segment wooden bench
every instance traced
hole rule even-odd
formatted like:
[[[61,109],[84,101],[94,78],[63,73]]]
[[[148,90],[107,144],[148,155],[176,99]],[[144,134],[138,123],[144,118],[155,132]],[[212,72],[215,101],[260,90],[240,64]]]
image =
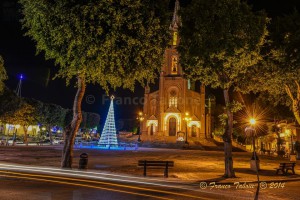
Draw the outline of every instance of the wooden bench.
[[[297,163],[280,163],[279,167],[274,169],[276,169],[276,174],[277,174],[281,171],[283,175],[286,175],[290,169],[291,172],[292,170],[292,174],[295,174],[294,168],[296,164]]]
[[[168,178],[168,168],[170,167],[174,167],[174,161],[151,161],[143,160],[139,160],[138,162],[138,166],[142,166],[144,168],[144,172],[143,175],[146,176],[147,174],[147,167],[156,168],[162,168],[166,169],[164,171],[164,177]]]

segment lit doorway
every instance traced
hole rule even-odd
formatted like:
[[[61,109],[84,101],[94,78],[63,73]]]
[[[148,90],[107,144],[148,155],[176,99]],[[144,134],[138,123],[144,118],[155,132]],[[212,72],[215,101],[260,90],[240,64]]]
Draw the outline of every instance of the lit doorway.
[[[174,118],[170,118],[169,121],[169,136],[176,136],[176,119]]]

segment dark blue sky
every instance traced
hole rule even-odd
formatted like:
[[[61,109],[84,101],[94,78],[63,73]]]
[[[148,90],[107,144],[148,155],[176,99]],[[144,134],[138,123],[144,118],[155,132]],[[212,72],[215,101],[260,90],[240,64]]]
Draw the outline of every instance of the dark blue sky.
[[[14,89],[16,88],[19,74],[24,74],[25,78],[22,89],[23,96],[30,97],[46,102],[56,103],[66,108],[71,108],[76,90],[72,85],[67,87],[64,80],[58,79],[53,81],[52,79],[57,69],[54,65],[52,61],[45,61],[43,55],[36,55],[34,42],[27,37],[24,37],[19,21],[18,7],[15,0],[2,0],[0,4],[0,53],[4,58],[5,62],[5,66],[9,75],[9,79],[6,83],[9,88]],[[255,10],[265,9],[270,16],[275,16],[292,11],[295,6],[299,8],[300,0],[249,0],[248,2],[253,5]],[[94,103],[88,102],[84,98],[83,105],[83,110],[90,112],[96,112],[100,114],[102,119],[105,117],[109,105],[109,101],[103,102],[102,100],[105,93],[100,87],[91,85],[87,87],[86,98],[88,95],[90,101],[94,101]],[[135,114],[138,110],[142,108],[142,104],[131,105],[115,105],[117,118],[134,118]],[[111,94],[114,94],[118,97],[139,97],[143,97],[143,88],[137,85],[135,92],[132,92],[128,90],[118,90],[115,92],[111,91]],[[191,0],[183,0],[181,3],[183,6]],[[172,7],[174,0],[172,0],[170,8]],[[94,100],[91,96],[95,96]]]

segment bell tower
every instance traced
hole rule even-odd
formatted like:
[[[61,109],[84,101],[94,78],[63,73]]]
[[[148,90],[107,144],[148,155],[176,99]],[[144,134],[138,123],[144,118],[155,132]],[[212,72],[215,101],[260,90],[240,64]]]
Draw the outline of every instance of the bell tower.
[[[164,72],[163,75],[166,76],[182,76],[182,70],[179,63],[179,55],[176,49],[179,43],[179,40],[178,29],[181,24],[179,15],[178,14],[179,8],[180,10],[179,0],[176,0],[174,10],[172,21],[169,27],[172,36],[172,40],[170,42],[169,46],[165,51],[164,65],[162,71]]]

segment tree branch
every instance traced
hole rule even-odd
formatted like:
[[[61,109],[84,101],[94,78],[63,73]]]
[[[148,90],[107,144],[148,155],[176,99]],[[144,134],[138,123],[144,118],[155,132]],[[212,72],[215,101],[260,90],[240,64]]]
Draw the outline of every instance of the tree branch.
[[[297,80],[295,80],[295,82],[297,86],[297,100],[299,100],[300,98],[300,86]]]
[[[294,98],[292,93],[291,92],[290,87],[286,84],[285,83],[285,88],[286,92],[293,101],[294,101]]]

